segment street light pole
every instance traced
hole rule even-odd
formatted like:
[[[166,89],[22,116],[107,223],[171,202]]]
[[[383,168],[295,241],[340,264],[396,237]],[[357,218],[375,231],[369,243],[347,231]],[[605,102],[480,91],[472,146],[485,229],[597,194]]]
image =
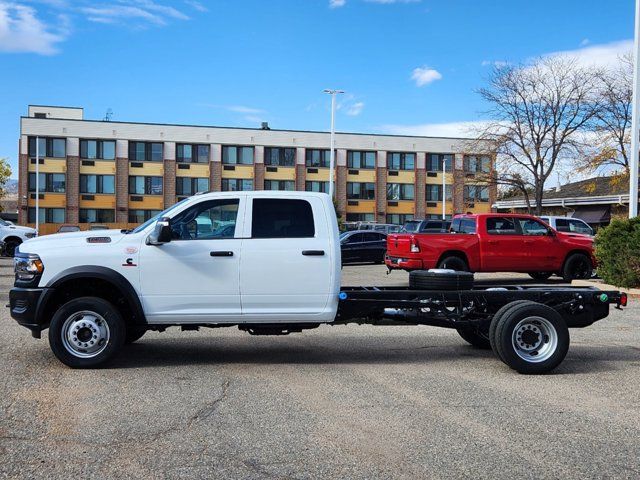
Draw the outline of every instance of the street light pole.
[[[35,223],[36,237],[39,233],[39,157],[40,159],[39,152],[39,137],[36,137],[36,168],[35,197]]]
[[[445,195],[446,189],[446,179],[445,175],[446,171],[446,158],[447,157],[443,156],[442,165],[442,219],[446,221],[446,193]]]
[[[634,56],[634,67],[633,90],[632,111],[631,142],[629,200],[629,219],[638,216],[638,196],[639,152],[640,154],[639,133],[640,97],[640,0],[636,0],[635,17]]]
[[[333,200],[334,196],[334,179],[335,157],[335,106],[336,94],[344,93],[344,91],[333,89],[326,89],[322,92],[331,95],[331,120],[330,143],[330,157],[329,180],[329,195]]]

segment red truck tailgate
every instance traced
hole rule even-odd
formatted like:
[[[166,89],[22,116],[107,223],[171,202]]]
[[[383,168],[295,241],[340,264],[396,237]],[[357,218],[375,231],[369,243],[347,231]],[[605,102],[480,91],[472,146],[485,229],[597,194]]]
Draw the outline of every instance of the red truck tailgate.
[[[386,264],[391,268],[400,268],[419,269],[423,268],[422,260],[421,260],[419,252],[412,252],[411,249],[412,242],[415,243],[416,236],[410,234],[391,234],[387,236],[387,255]]]

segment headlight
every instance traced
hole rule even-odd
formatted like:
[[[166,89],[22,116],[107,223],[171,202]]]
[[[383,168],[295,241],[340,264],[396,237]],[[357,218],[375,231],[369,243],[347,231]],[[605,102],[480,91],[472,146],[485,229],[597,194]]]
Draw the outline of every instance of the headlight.
[[[26,281],[30,281],[36,278],[36,276],[42,274],[44,266],[38,255],[32,254],[26,254],[18,253],[14,258],[14,269],[16,276],[16,280]]]
[[[25,234],[25,237],[29,238],[33,238],[36,237],[36,232],[29,232]]]

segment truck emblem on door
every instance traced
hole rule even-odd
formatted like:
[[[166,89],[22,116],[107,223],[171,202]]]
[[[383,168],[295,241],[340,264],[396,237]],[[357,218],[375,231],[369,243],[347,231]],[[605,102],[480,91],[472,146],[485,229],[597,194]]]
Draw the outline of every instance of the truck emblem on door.
[[[135,264],[132,258],[127,258],[125,262],[125,263],[122,264],[122,266],[127,267],[135,267],[138,265],[136,264]]]

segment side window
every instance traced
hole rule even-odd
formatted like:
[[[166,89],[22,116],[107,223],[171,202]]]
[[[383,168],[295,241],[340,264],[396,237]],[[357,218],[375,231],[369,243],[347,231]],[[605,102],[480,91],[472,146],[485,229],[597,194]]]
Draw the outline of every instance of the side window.
[[[568,220],[564,219],[556,219],[556,230],[557,230],[561,232],[569,232],[570,230],[570,225]]]
[[[460,228],[461,233],[471,234],[475,234],[476,232],[476,223],[474,219],[462,219],[461,224],[461,230]]]
[[[351,244],[360,243],[364,241],[364,234],[356,234],[352,235],[348,238],[347,243]]]
[[[367,233],[365,234],[364,235],[364,241],[367,242],[375,242],[380,240],[381,239],[381,235],[377,233]]]
[[[253,199],[252,228],[252,238],[302,238],[313,237],[315,233],[314,220],[311,206],[308,201],[292,199]]]
[[[592,235],[593,231],[589,225],[579,220],[568,220],[570,232],[575,232],[583,234],[587,234]]]
[[[461,233],[461,219],[459,218],[454,218],[451,225],[451,232],[457,233]]]
[[[536,236],[543,236],[548,234],[548,229],[541,223],[535,220],[529,219],[518,219],[523,235]]]
[[[204,240],[234,238],[235,232],[236,222],[239,204],[239,199],[226,199],[220,200],[204,201],[193,206],[175,216],[171,222],[172,238],[176,240]]]
[[[487,233],[491,235],[516,235],[516,226],[513,218],[503,217],[488,217],[487,220]]]

